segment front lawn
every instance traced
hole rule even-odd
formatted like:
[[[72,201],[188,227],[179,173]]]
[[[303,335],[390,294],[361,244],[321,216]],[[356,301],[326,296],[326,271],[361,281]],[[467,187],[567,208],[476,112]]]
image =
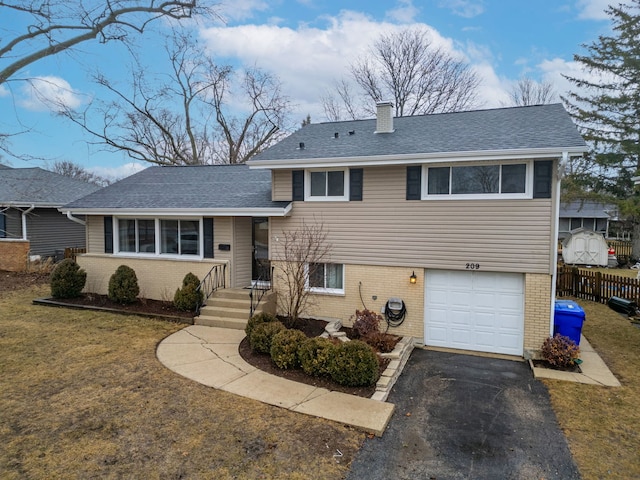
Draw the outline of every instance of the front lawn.
[[[582,332],[623,386],[619,388],[594,386],[560,381],[544,380],[549,389],[554,410],[569,441],[570,448],[584,479],[621,479],[640,478],[640,329],[630,323],[627,317],[613,311],[605,305],[584,300],[576,300],[585,309],[586,317]]]
[[[11,292],[0,291],[0,468],[2,479],[43,478],[113,478],[284,479],[341,479],[364,438],[364,434],[338,424],[267,405],[204,386],[177,375],[161,365],[155,357],[155,347],[159,341],[183,326],[159,320],[31,305],[31,299],[48,294],[46,285]]]

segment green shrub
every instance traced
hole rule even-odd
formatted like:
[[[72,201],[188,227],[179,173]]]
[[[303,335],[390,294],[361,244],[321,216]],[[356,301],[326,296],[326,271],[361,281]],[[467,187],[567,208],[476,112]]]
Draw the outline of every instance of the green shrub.
[[[86,272],[80,268],[78,264],[71,259],[65,259],[57,265],[53,271],[50,278],[51,295],[55,298],[70,298],[79,296],[86,283]]]
[[[174,298],[174,304],[177,309],[184,311],[194,311],[204,298],[202,291],[198,289],[200,282],[199,277],[190,272],[185,275],[182,284],[182,288],[177,289]]]
[[[329,366],[331,359],[333,358],[338,347],[335,342],[327,338],[316,337],[306,339],[300,347],[298,353],[302,369],[306,374],[319,377],[330,375]]]
[[[298,352],[302,344],[308,338],[302,331],[294,329],[285,329],[274,335],[272,341],[270,351],[270,355],[276,366],[282,369],[291,369],[300,367],[300,362]]]
[[[569,367],[575,365],[577,359],[578,359],[580,351],[575,342],[568,337],[557,334],[553,337],[548,337],[543,343],[541,351],[543,358],[553,366],[560,367]]]
[[[273,336],[286,328],[282,323],[278,321],[263,323],[256,325],[250,333],[249,340],[252,350],[259,353],[270,354],[270,352]]]
[[[140,291],[136,275],[134,270],[126,265],[120,265],[115,272],[110,278],[108,288],[108,298],[113,301],[118,303],[125,304],[133,303],[136,299]]]
[[[245,335],[249,338],[253,329],[259,324],[273,322],[277,321],[277,319],[274,315],[267,313],[261,312],[254,315],[249,319],[245,328]]]
[[[334,356],[329,365],[330,374],[332,379],[341,385],[352,386],[368,386],[374,384],[379,376],[379,362],[376,354],[372,347],[360,340],[354,340],[342,344],[337,348]]]
[[[381,315],[367,309],[361,310],[363,311],[356,310],[355,319],[352,329],[354,333],[355,338],[361,338],[373,333],[376,333],[380,331],[380,323],[383,319]]]

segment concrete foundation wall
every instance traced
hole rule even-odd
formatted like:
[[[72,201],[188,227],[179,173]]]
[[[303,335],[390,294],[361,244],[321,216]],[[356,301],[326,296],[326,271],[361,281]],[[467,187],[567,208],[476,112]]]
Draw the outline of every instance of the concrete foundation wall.
[[[0,270],[19,272],[25,271],[27,267],[27,260],[30,249],[30,242],[23,240],[0,239]]]

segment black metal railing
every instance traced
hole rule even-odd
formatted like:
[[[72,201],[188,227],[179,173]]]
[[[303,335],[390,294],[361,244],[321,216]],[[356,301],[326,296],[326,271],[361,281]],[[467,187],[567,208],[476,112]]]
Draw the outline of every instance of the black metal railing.
[[[249,294],[250,298],[250,309],[249,318],[251,318],[257,309],[264,295],[271,289],[272,273],[273,268],[269,265],[265,265],[266,268],[258,268],[258,279],[252,282]]]
[[[199,284],[197,290],[202,292],[202,299],[198,304],[196,308],[196,315],[199,315],[201,309],[205,304],[209,297],[217,290],[221,288],[226,288],[226,264],[215,264]]]

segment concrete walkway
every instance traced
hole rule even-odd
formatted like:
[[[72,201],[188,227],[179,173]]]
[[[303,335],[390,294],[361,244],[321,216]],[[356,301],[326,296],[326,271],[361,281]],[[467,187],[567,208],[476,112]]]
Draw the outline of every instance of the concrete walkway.
[[[238,347],[245,335],[244,331],[222,328],[193,325],[185,328],[164,339],[158,346],[156,354],[159,361],[172,371],[202,384],[272,405],[350,425],[379,436],[383,433],[394,411],[394,405],[389,403],[327,390],[289,380],[263,372],[244,361],[239,354]]]

